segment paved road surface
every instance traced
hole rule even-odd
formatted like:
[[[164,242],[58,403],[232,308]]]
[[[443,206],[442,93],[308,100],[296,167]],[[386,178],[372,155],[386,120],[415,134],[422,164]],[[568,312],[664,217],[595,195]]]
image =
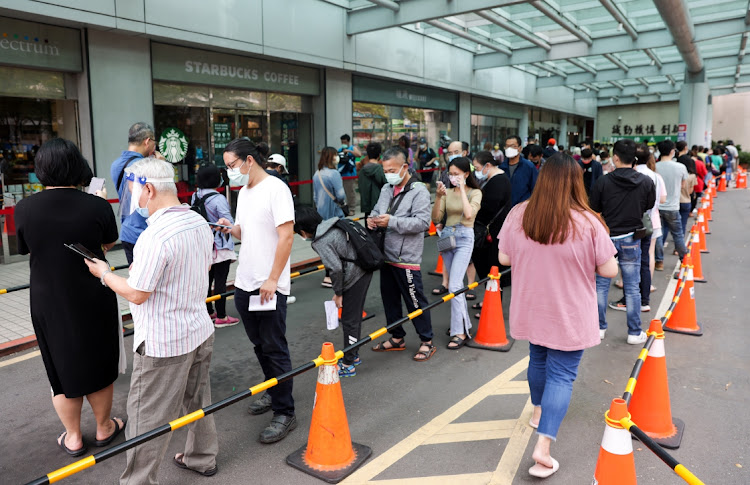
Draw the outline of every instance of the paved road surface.
[[[377,354],[364,349],[357,377],[342,381],[352,438],[373,448],[373,457],[344,484],[378,483],[383,485],[430,484],[514,484],[537,483],[527,473],[535,437],[526,424],[530,411],[526,373],[527,342],[517,342],[508,354],[474,349],[447,350],[448,305],[432,312],[439,352],[427,363],[414,363],[411,358],[418,342],[411,325],[407,325],[408,352]],[[708,484],[750,484],[750,441],[746,427],[750,419],[750,378],[747,282],[750,191],[735,191],[719,195],[708,241],[711,253],[703,256],[703,268],[709,283],[696,285],[697,312],[706,332],[703,338],[668,334],[666,341],[673,415],[687,422],[683,445],[673,455]],[[219,474],[211,479],[175,468],[169,457],[181,450],[186,430],[176,431],[159,474],[161,484],[209,483],[270,485],[323,483],[285,465],[285,457],[305,443],[315,389],[315,371],[295,379],[295,395],[300,425],[286,440],[274,445],[260,445],[256,438],[271,416],[248,416],[245,401],[215,414],[220,439]],[[23,483],[72,462],[56,446],[55,437],[63,430],[50,403],[49,388],[40,358],[30,352],[0,361],[0,434],[0,483]],[[625,344],[625,313],[610,311],[610,329],[603,344],[585,353],[569,411],[552,450],[562,467],[546,484],[591,484],[603,428],[603,414],[612,398],[621,395],[640,347]],[[319,286],[322,275],[316,274],[298,279],[292,288],[299,301],[289,309],[288,337],[295,366],[318,355],[322,341],[330,340],[341,349],[340,331],[327,332],[321,302],[331,294]],[[262,381],[262,374],[241,325],[218,331],[212,367],[212,389],[214,401]],[[639,483],[671,484],[683,482],[645,448],[634,442]],[[115,484],[126,462],[122,454],[66,480],[61,483]],[[369,293],[365,309],[378,315],[364,324],[364,333],[378,329],[384,322],[376,275]],[[652,314],[643,314],[644,327],[654,315],[672,274],[657,271]],[[115,385],[114,415],[124,416],[129,375],[120,377]],[[91,442],[95,430],[90,408],[84,408],[84,435]],[[436,256],[433,242],[428,242],[424,268],[433,269]],[[424,276],[428,289],[438,285],[438,277]],[[503,294],[506,315],[512,289]],[[677,258],[669,255],[666,266],[672,268]]]

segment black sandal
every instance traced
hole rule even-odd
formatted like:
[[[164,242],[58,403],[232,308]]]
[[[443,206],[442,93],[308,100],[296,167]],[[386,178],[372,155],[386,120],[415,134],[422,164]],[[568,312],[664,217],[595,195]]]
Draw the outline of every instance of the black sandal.
[[[127,422],[124,420],[122,420],[123,424],[121,428],[117,420],[121,418],[110,418],[115,425],[115,429],[113,433],[109,437],[102,440],[97,440],[93,443],[95,447],[104,447],[108,445],[125,429]]]
[[[469,337],[463,338],[463,339],[459,337],[456,335],[451,338],[449,343],[446,347],[451,350],[455,350],[459,349],[465,345]],[[456,344],[455,346],[451,346],[450,344]]]
[[[373,351],[378,352],[401,351],[406,350],[405,339],[400,342],[395,342],[391,336],[388,341],[391,345],[391,347],[384,347],[385,342],[380,342],[379,344],[372,348]]]
[[[432,294],[437,296],[445,294],[449,292],[449,290],[444,286],[440,285],[439,287],[435,288],[432,290]]]
[[[465,295],[466,300],[474,300],[477,298],[475,293],[471,292],[466,292]]]
[[[208,477],[215,475],[218,471],[218,467],[217,465],[203,472],[190,468],[183,462],[184,453],[178,453],[173,459],[176,466],[182,469],[190,470],[203,476]]]
[[[67,430],[58,437],[58,444],[66,453],[72,457],[77,457],[85,454],[88,450],[85,444],[80,448],[76,450],[69,449],[65,443],[65,439],[67,435]]]
[[[471,308],[476,310],[480,310],[482,307],[483,302],[478,302],[471,305]]]
[[[436,347],[431,343],[429,344],[422,342],[418,351],[413,358],[413,360],[419,362],[423,362],[429,360],[436,352]],[[427,347],[428,349],[427,351],[423,351],[421,347]],[[422,359],[417,357],[421,355],[425,356]]]

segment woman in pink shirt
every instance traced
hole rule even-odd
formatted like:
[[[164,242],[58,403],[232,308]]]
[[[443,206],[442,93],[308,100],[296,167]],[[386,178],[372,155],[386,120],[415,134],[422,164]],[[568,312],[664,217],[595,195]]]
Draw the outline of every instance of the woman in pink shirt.
[[[569,406],[573,385],[583,350],[600,344],[595,274],[610,278],[617,275],[616,250],[609,237],[609,231],[602,218],[589,207],[580,166],[570,156],[558,153],[548,159],[540,171],[535,189],[529,201],[516,206],[509,214],[498,237],[499,263],[512,267],[513,284],[510,307],[510,331],[515,339],[530,340],[528,379],[534,412],[529,424],[536,429],[539,436],[532,456],[536,463],[528,472],[533,476],[545,478],[556,472],[560,465],[550,454],[550,444],[554,440]]]

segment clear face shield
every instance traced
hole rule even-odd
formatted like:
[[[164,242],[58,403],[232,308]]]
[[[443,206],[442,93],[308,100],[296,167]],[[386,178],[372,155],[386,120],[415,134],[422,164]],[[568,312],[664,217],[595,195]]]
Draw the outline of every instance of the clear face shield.
[[[174,183],[174,179],[172,177],[168,178],[155,178],[137,177],[134,172],[126,171],[125,178],[127,182],[129,190],[127,191],[123,191],[123,197],[120,203],[121,216],[122,215],[124,207],[128,207],[127,215],[132,214],[139,206],[139,202],[144,186],[148,183],[156,184],[157,183]]]

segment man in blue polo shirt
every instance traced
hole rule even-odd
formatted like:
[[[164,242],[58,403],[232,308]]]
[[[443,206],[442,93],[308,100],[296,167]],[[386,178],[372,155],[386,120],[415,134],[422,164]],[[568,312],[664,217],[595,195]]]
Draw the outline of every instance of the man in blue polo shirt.
[[[511,197],[513,206],[530,198],[536,182],[538,173],[534,164],[527,159],[521,156],[521,147],[522,141],[519,136],[515,135],[508,137],[505,141],[505,160],[498,168],[504,170],[511,182],[512,192]]]
[[[140,235],[147,228],[146,219],[136,212],[130,213],[130,194],[126,177],[125,169],[141,159],[155,153],[156,147],[156,142],[153,128],[145,122],[137,122],[130,127],[128,138],[128,148],[113,163],[111,167],[111,179],[117,190],[120,202],[121,233],[119,237],[129,265],[133,263],[133,249]]]

